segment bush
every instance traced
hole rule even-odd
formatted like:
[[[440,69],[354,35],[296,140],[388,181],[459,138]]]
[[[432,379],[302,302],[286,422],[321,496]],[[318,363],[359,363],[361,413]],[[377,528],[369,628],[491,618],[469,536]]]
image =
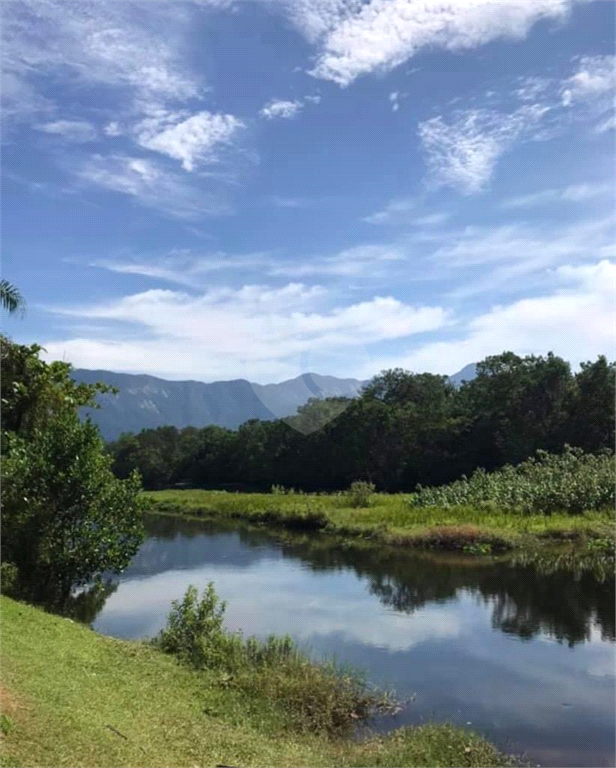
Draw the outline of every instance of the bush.
[[[580,449],[566,446],[562,454],[550,454],[544,451],[537,451],[534,457],[514,467],[509,465],[491,473],[479,468],[468,478],[464,477],[446,486],[433,488],[423,488],[419,485],[417,492],[409,502],[412,507],[437,506],[443,508],[459,506],[472,506],[492,511],[496,508],[505,511],[547,514],[562,512],[578,514],[588,510],[614,509],[616,473],[613,454],[606,451],[599,454],[586,454]]]
[[[375,486],[373,483],[365,481],[354,481],[347,492],[347,495],[350,505],[355,508],[365,508],[370,507],[371,497],[375,490]]]
[[[6,595],[14,595],[17,587],[18,577],[18,570],[16,565],[10,562],[2,562],[0,565],[0,591]]]
[[[19,571],[20,586],[29,589],[32,600],[51,603],[67,599],[74,587],[87,584],[107,571],[119,572],[127,566],[143,540],[142,504],[139,500],[140,482],[136,474],[125,480],[118,480],[110,470],[111,458],[105,454],[98,430],[89,422],[80,422],[76,414],[68,412],[57,416],[43,429],[37,429],[28,440],[14,434],[7,435],[8,450],[2,459],[2,559],[14,563]]]
[[[238,633],[231,633],[224,629],[223,618],[226,605],[216,594],[213,584],[209,583],[201,597],[194,586],[189,587],[181,601],[174,601],[166,626],[153,641],[155,645],[198,670],[206,669],[219,673],[219,684],[228,688],[235,688],[250,696],[257,697],[261,708],[268,707],[284,711],[285,719],[294,730],[341,732],[353,727],[357,721],[368,717],[377,709],[392,706],[387,697],[368,691],[363,681],[351,674],[343,675],[331,665],[314,663],[298,649],[291,638],[271,636],[263,642],[253,637],[245,639]]]

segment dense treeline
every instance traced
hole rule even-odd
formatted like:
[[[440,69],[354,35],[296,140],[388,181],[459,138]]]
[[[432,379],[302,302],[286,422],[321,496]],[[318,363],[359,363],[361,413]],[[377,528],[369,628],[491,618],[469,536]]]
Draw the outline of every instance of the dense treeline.
[[[615,365],[602,356],[573,373],[568,362],[554,355],[521,357],[509,352],[487,358],[478,364],[476,378],[456,389],[445,376],[410,373],[397,368],[377,375],[356,399],[333,398],[309,401],[293,418],[271,421],[250,420],[235,431],[214,426],[145,430],[137,435],[125,434],[108,446],[117,476],[126,477],[136,468],[141,474],[146,488],[154,489],[184,483],[198,487],[268,490],[274,484],[309,491],[346,489],[355,479],[371,481],[380,491],[413,491],[417,485],[441,485],[481,467],[489,471],[508,464],[518,464],[540,449],[558,453],[567,444],[592,452],[614,447]]]

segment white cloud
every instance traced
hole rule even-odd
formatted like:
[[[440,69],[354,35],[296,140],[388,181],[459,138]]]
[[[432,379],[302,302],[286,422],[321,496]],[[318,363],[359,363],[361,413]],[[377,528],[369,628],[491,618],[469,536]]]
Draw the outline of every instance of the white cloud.
[[[524,106],[511,113],[501,113],[490,110],[468,110],[455,113],[452,120],[447,122],[440,116],[430,119],[419,124],[419,133],[427,159],[428,166],[433,178],[438,184],[455,187],[468,194],[480,191],[491,178],[496,162],[512,145],[516,140],[527,135],[538,123],[549,108],[534,104],[529,106]]]
[[[594,131],[596,133],[602,133],[606,131],[616,129],[616,113],[608,116],[604,118],[595,126]]]
[[[450,231],[443,236],[441,245],[429,256],[429,262],[437,266],[432,279],[452,278],[452,270],[458,271],[455,289],[450,292],[450,297],[459,300],[482,294],[526,292],[545,283],[549,269],[565,263],[585,264],[591,259],[610,259],[614,257],[614,220],[610,217],[579,222],[566,226],[558,225],[532,226],[517,224],[489,227],[470,226],[461,231]]]
[[[97,136],[97,131],[88,121],[80,121],[60,120],[40,125],[39,130],[47,133],[59,135],[68,141],[79,143],[83,143],[93,141]]]
[[[116,121],[111,121],[105,126],[103,130],[106,135],[110,137],[115,137],[123,134],[120,124]]]
[[[211,274],[215,272],[263,268],[272,262],[265,254],[255,254],[236,256],[223,253],[216,253],[198,256],[186,253],[172,253],[167,257],[125,261],[105,259],[93,261],[90,265],[121,274],[133,274],[191,287],[203,287]]]
[[[183,114],[165,113],[161,115],[146,118],[137,125],[135,130],[137,141],[142,147],[165,154],[180,161],[185,171],[193,171],[198,162],[215,160],[215,148],[220,145],[228,145],[239,129],[243,127],[243,123],[233,115],[225,114],[214,114],[207,111],[202,111],[185,119]]]
[[[289,119],[295,116],[303,107],[303,102],[299,100],[290,101],[286,100],[277,100],[273,99],[260,110],[260,115],[266,119],[281,118]]]
[[[203,88],[193,73],[187,71],[181,59],[178,31],[186,22],[180,8],[173,9],[163,3],[141,4],[136,14],[132,4],[106,1],[69,3],[53,0],[44,3],[26,0],[3,6],[3,70],[26,79],[60,73],[73,82],[128,88],[144,97],[181,99],[198,96]]]
[[[377,224],[381,224],[400,219],[403,215],[406,219],[407,214],[416,209],[419,203],[418,199],[413,197],[403,199],[393,200],[382,209],[362,219],[368,223]]]
[[[467,325],[462,336],[456,340],[433,342],[392,360],[381,360],[379,367],[390,367],[395,364],[412,370],[448,373],[469,363],[506,350],[512,350],[519,354],[544,354],[550,350],[575,364],[605,354],[612,360],[616,346],[616,333],[614,317],[615,301],[616,264],[604,260],[593,264],[559,266],[552,273],[552,290],[536,297],[522,299],[508,305],[496,306],[489,311],[472,319]]]
[[[616,87],[616,57],[612,55],[585,57],[580,60],[577,71],[562,84],[562,101],[565,106],[569,106],[577,101],[583,101],[594,100],[607,94],[613,94]]]
[[[473,48],[500,38],[521,39],[537,21],[548,18],[563,19],[575,0],[501,0],[494,2],[483,0],[424,0],[418,3],[407,0],[373,0],[369,4],[358,0],[288,0],[284,5],[296,25],[309,40],[320,47],[317,62],[311,73],[316,77],[331,80],[345,87],[360,75],[398,66],[424,48],[438,47],[453,51]]]
[[[561,189],[551,188],[507,199],[500,204],[505,208],[516,208],[533,207],[539,205],[562,202],[584,202],[614,195],[614,185],[601,183],[593,184],[586,184],[570,185]]]
[[[391,266],[391,262],[399,262],[404,260],[404,254],[400,249],[391,246],[371,245],[363,245],[346,249],[334,256],[314,258],[301,263],[286,261],[271,265],[270,274],[300,277],[311,275],[327,275],[345,277],[356,277],[364,275],[373,279]]]
[[[45,343],[49,359],[64,357],[77,366],[132,370],[182,377],[190,376],[207,379],[242,375],[249,366],[252,379],[271,381],[275,375],[296,375],[302,370],[299,362],[303,356],[336,351],[353,355],[366,344],[434,330],[446,323],[446,313],[439,307],[421,306],[415,307],[385,296],[354,304],[325,308],[329,303],[328,292],[320,287],[291,283],[279,288],[250,284],[238,289],[213,289],[196,296],[165,290],[152,290],[129,296],[110,304],[52,309],[63,317],[121,323],[134,328],[132,335],[118,342],[116,335],[108,338],[76,338]]]
[[[207,214],[229,213],[229,209],[221,201],[220,197],[191,186],[180,177],[148,159],[117,155],[106,156],[95,155],[78,166],[69,168],[81,181],[100,186],[133,197],[142,205],[157,209],[180,218],[192,219]]]
[[[195,255],[188,252],[172,252],[167,256],[136,260],[98,259],[89,264],[122,274],[136,274],[196,288],[204,287],[213,272],[227,272],[252,270],[275,277],[303,278],[309,276],[350,277],[366,277],[373,281],[377,276],[389,273],[393,262],[402,263],[405,259],[404,251],[394,246],[380,245],[363,245],[346,249],[332,256],[316,256],[300,262],[296,259],[275,257],[265,252],[236,255],[221,252],[204,255]]]

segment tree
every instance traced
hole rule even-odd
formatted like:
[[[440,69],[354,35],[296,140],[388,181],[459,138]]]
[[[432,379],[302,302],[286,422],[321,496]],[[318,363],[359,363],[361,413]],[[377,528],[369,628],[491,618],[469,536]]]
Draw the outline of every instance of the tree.
[[[616,365],[607,361],[606,357],[602,355],[594,362],[581,363],[581,369],[575,376],[575,390],[572,398],[570,423],[568,427],[567,441],[572,444],[583,448],[588,451],[595,451],[614,446],[615,408],[615,381]]]
[[[0,279],[0,305],[11,314],[25,309],[25,301],[17,288],[6,279]]]
[[[120,571],[126,566],[142,541],[142,506],[138,499],[140,480],[135,472],[126,480],[118,480],[111,471],[111,458],[105,451],[97,429],[89,420],[79,421],[79,407],[91,404],[99,387],[75,384],[70,378],[70,366],[62,363],[47,364],[38,358],[39,347],[24,347],[2,338],[3,358],[11,364],[2,366],[2,529],[1,552],[3,561],[17,566],[20,591],[31,599],[54,604],[64,604],[75,586],[88,584],[107,571]]]

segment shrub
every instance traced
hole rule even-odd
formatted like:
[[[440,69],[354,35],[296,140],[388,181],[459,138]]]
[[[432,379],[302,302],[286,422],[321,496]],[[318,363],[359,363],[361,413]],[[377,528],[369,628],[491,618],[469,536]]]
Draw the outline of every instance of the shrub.
[[[153,641],[155,645],[198,670],[208,669],[219,674],[218,681],[224,687],[237,689],[249,696],[256,697],[260,707],[285,711],[285,719],[294,730],[341,732],[353,727],[357,721],[368,717],[377,709],[392,706],[388,697],[367,690],[363,681],[351,674],[342,675],[333,665],[314,663],[298,649],[291,638],[271,636],[264,642],[253,637],[245,639],[239,634],[224,630],[223,618],[226,605],[216,594],[213,584],[209,583],[201,597],[194,586],[190,586],[181,601],[174,601],[166,626]]]
[[[18,570],[16,565],[7,561],[0,564],[0,590],[3,594],[10,595],[14,594],[17,587],[18,577]]]
[[[508,465],[490,474],[480,468],[468,478],[464,477],[446,486],[433,488],[418,487],[417,492],[409,502],[412,507],[436,506],[446,508],[464,505],[489,510],[499,509],[507,511],[550,514],[556,512],[579,514],[587,510],[614,509],[616,473],[613,454],[606,451],[599,454],[586,454],[580,449],[567,446],[561,454],[552,454],[539,450],[534,457],[514,467]]]
[[[370,506],[371,497],[375,490],[375,486],[373,483],[365,481],[354,481],[347,492],[348,501],[353,508],[366,508]]]

